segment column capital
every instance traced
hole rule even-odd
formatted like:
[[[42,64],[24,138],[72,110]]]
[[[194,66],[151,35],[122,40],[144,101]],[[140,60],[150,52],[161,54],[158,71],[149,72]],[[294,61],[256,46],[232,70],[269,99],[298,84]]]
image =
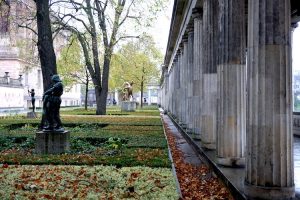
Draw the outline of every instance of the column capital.
[[[194,8],[192,11],[192,18],[195,19],[202,19],[203,15],[203,8]]]
[[[178,50],[174,57],[173,62],[173,63],[178,61]]]
[[[184,34],[182,38],[182,43],[184,43],[188,42],[188,34]]]
[[[180,54],[182,50],[183,51],[184,46],[183,43],[183,38],[181,42],[179,45],[178,50]]]
[[[183,46],[182,48],[181,43],[177,50],[176,55],[176,62],[181,54]]]
[[[191,23],[191,22],[187,25],[186,30],[186,34],[190,34],[188,33],[194,32],[194,23]]]

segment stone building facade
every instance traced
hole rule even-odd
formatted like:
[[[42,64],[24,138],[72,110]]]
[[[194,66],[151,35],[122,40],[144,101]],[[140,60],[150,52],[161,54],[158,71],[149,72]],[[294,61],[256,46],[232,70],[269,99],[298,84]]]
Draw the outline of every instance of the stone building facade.
[[[0,95],[1,97],[0,108],[5,109],[15,108],[26,109],[31,106],[31,100],[28,90],[34,89],[36,96],[36,107],[41,107],[42,103],[43,85],[42,76],[36,44],[37,38],[33,31],[32,31],[22,26],[27,26],[36,31],[36,23],[26,20],[35,15],[34,11],[35,7],[34,1],[28,0],[5,0],[0,3],[1,14],[0,15],[0,77],[5,78],[6,73],[11,80],[20,78],[22,85],[18,86],[18,88],[22,87],[23,93],[22,97],[23,99],[21,104],[20,101],[11,101],[7,96],[19,96],[20,90],[17,91],[15,86],[7,85],[0,83],[0,87],[10,88],[7,93],[6,90],[1,90]],[[65,91],[62,97],[62,106],[77,106],[81,105],[81,92],[80,85],[75,85],[70,89]],[[54,48],[58,58],[62,48],[67,45],[68,40],[68,36],[63,34],[58,34],[54,40]],[[5,105],[9,102],[9,106]]]
[[[179,124],[183,124],[201,140],[201,147],[207,149],[214,149],[216,153],[217,164],[232,167],[245,167],[244,194],[250,199],[290,199],[295,197],[293,158],[292,149],[293,145],[292,126],[292,94],[291,35],[293,29],[300,18],[300,3],[296,0],[189,0],[175,0],[169,36],[168,46],[166,52],[163,71],[164,80],[161,86],[160,96],[161,106],[171,114],[177,120]]]

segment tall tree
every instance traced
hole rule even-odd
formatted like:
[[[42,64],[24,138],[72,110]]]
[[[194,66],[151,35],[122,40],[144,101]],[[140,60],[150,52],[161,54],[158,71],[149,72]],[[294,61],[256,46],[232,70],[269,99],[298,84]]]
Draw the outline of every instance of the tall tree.
[[[108,85],[111,60],[115,47],[119,41],[128,38],[136,38],[138,35],[128,32],[129,28],[123,29],[125,22],[130,21],[132,25],[131,30],[136,26],[150,25],[149,23],[156,13],[162,9],[166,1],[162,0],[149,1],[147,0],[107,0],[103,1],[97,0],[87,0],[80,3],[74,0],[65,1],[60,0],[59,3],[69,4],[69,9],[71,5],[74,9],[73,13],[69,12],[63,13],[58,9],[54,14],[55,18],[62,27],[71,31],[76,34],[81,44],[84,53],[86,65],[91,76],[95,88],[97,109],[95,114],[102,115],[106,114],[106,102],[108,91]],[[90,36],[90,40],[86,40],[83,33],[88,33]],[[90,44],[92,52],[87,51]],[[103,56],[102,59],[99,59],[100,52]],[[77,26],[80,22],[81,27]],[[149,10],[148,14],[145,10]]]
[[[38,41],[37,45],[40,59],[41,66],[43,79],[43,83],[44,91],[48,89],[51,84],[51,76],[49,75],[57,74],[56,57],[53,46],[53,40],[52,35],[51,24],[49,14],[49,1],[47,0],[34,0],[36,4],[37,25],[38,31]]]
[[[134,90],[140,91],[140,95],[141,97],[140,102],[141,108],[143,105],[143,96],[144,90],[147,85],[152,82],[158,82],[159,76],[159,68],[158,68],[162,61],[162,56],[160,52],[156,47],[152,37],[148,36],[142,36],[140,39],[133,42],[130,42],[123,46],[122,47],[113,58],[112,63],[112,73],[110,81],[111,87],[117,86],[121,86],[126,80],[127,82],[134,81]]]
[[[85,64],[82,58],[83,58],[79,42],[78,43],[77,37],[73,36],[70,39],[70,43],[64,48],[62,50],[57,62],[57,66],[59,74],[60,74],[63,79],[64,85],[66,88],[71,87],[75,84],[81,84],[85,86],[85,108],[87,111],[87,98],[90,80],[90,77]]]

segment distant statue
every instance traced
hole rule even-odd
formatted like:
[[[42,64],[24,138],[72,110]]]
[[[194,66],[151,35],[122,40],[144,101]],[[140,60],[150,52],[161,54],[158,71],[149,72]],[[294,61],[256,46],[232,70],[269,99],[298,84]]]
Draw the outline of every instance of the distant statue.
[[[33,112],[35,112],[35,93],[34,89],[32,89],[30,90],[32,91],[28,90],[28,94],[31,96],[31,100]]]
[[[61,101],[61,96],[63,93],[63,85],[58,75],[53,75],[51,79],[51,80],[53,84],[51,88],[44,92],[43,99],[43,114],[47,120],[48,126],[43,129],[44,130],[49,131],[53,131],[53,130],[57,131],[61,131],[63,130],[62,125],[59,114],[59,112]],[[54,122],[56,123],[54,127]]]
[[[133,99],[133,90],[132,85],[134,84],[132,80],[129,84],[129,82],[125,82],[123,85],[123,101],[130,101],[128,100]]]

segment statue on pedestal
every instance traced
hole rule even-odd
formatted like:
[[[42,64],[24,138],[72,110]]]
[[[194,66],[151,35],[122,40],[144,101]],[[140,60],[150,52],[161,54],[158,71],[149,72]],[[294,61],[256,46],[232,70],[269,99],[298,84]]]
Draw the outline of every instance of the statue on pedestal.
[[[47,121],[48,124],[49,125],[42,130],[49,131],[64,131],[62,127],[62,124],[60,119],[59,112],[61,101],[61,96],[63,93],[63,85],[58,75],[53,75],[51,79],[53,83],[52,87],[46,91],[44,93],[43,98],[44,104],[43,102],[44,108],[43,113]]]
[[[31,96],[31,100],[33,112],[35,112],[35,93],[34,89],[31,89],[31,91],[28,90],[28,94]]]
[[[132,86],[134,83],[132,80],[129,84],[129,82],[125,82],[123,85],[123,91],[122,89],[123,95],[123,101],[128,101],[132,99],[133,99],[133,90]]]
[[[52,84],[51,88],[44,92],[43,97],[43,110],[42,121],[40,127],[41,131],[36,132],[36,139],[35,152],[38,154],[59,154],[64,153],[70,150],[70,132],[62,128],[62,124],[60,118],[59,113],[61,101],[61,96],[63,93],[63,85],[58,75],[53,75],[51,78]],[[47,124],[46,128],[43,126]]]

